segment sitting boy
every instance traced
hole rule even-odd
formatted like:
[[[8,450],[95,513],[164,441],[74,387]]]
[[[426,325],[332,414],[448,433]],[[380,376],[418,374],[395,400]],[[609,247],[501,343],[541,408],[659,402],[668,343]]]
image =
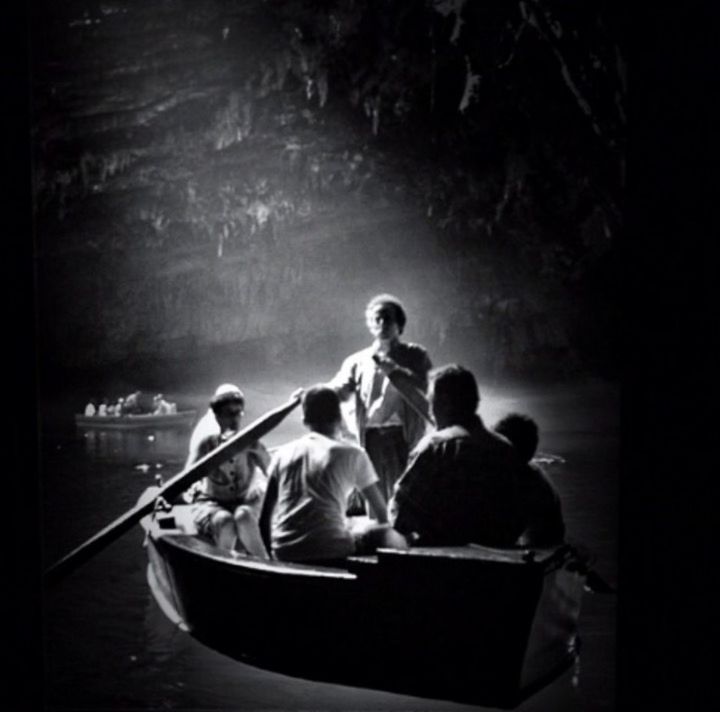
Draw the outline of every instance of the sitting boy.
[[[268,452],[259,441],[250,447],[238,453],[211,473],[193,485],[188,493],[193,504],[193,518],[199,533],[221,547],[230,549],[237,548],[243,549],[253,555],[267,558],[267,553],[257,531],[257,522],[266,487],[266,472],[270,458]],[[210,402],[210,408],[214,416],[214,427],[208,427],[202,436],[192,440],[186,468],[212,451],[239,431],[245,400],[243,393],[234,384],[223,384],[216,391]],[[248,526],[249,519],[256,525]]]
[[[552,546],[563,542],[565,533],[560,497],[554,486],[546,474],[537,463],[532,461],[537,449],[539,438],[537,424],[529,416],[513,413],[504,417],[494,426],[494,430],[506,438],[515,448],[526,464],[522,476],[518,478],[518,490],[524,521],[524,529],[516,543],[521,546]]]

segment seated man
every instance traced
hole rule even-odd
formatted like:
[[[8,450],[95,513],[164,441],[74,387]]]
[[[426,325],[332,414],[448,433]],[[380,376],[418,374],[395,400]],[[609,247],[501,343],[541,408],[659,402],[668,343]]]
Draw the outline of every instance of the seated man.
[[[388,528],[386,506],[379,488],[377,475],[367,454],[358,446],[341,439],[341,415],[339,398],[333,388],[319,385],[306,390],[303,399],[303,421],[310,432],[278,449],[272,460],[267,491],[260,520],[263,539],[277,559],[291,561],[308,561],[334,563],[350,555],[370,553],[378,546],[404,546],[404,541]],[[359,491],[379,524],[370,523],[358,530],[352,531],[345,516],[349,496],[355,487]]]
[[[267,558],[267,553],[257,533],[257,521],[266,485],[266,471],[270,458],[263,445],[258,442],[249,448],[238,453],[209,475],[193,485],[188,493],[194,505],[193,518],[199,533],[224,548],[233,549],[239,542],[250,554]],[[223,384],[216,391],[210,402],[210,409],[214,417],[215,427],[208,427],[203,434],[192,441],[186,468],[212,451],[239,431],[245,399],[239,388],[231,384]]]
[[[525,527],[517,542],[520,546],[552,546],[563,542],[565,533],[560,497],[551,481],[538,464],[531,461],[537,449],[539,439],[537,423],[529,417],[518,414],[511,414],[504,417],[494,426],[494,430],[509,440],[526,464],[519,482],[518,496],[522,508]]]
[[[124,400],[122,411],[122,414],[127,415],[138,415],[152,412],[152,400],[148,394],[138,390],[128,395]]]
[[[521,531],[519,510],[516,498],[516,481],[523,464],[514,449],[506,440],[486,428],[476,412],[480,398],[474,375],[459,365],[447,365],[430,373],[430,405],[438,430],[425,436],[414,451],[407,469],[398,482],[390,506],[390,520],[396,530],[408,538],[413,544],[422,546],[463,545],[473,542],[489,546],[513,546]]]
[[[154,395],[153,402],[153,415],[164,415],[172,413],[171,404],[164,399],[163,394],[158,394]]]

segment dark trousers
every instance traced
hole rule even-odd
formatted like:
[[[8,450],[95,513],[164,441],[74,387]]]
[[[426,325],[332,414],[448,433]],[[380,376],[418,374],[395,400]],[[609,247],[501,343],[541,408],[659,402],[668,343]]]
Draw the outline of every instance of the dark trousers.
[[[405,440],[402,426],[390,426],[379,428],[368,428],[365,433],[365,448],[374,466],[380,481],[380,488],[387,503],[392,495],[394,485],[406,468],[408,457],[408,446]]]
[[[364,447],[375,469],[379,479],[379,487],[387,504],[392,495],[394,484],[404,472],[408,458],[408,448],[401,425],[376,428],[368,428],[365,432]],[[366,507],[363,499],[357,491],[353,491],[350,497],[347,510],[347,515],[354,516],[366,514]]]

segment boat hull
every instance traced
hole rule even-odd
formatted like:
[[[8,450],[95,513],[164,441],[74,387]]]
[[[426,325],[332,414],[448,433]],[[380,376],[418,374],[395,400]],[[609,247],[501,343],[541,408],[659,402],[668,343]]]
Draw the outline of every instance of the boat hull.
[[[584,579],[564,550],[535,552],[536,561],[522,561],[522,552],[508,553],[469,547],[404,552],[383,550],[376,556],[349,560],[347,570],[261,560],[225,552],[191,535],[153,530],[148,537],[149,577],[154,594],[167,616],[206,645],[236,659],[299,677],[496,707],[511,708],[567,669],[577,658],[577,623]]]
[[[84,430],[131,430],[164,429],[188,427],[194,423],[197,411],[191,410],[170,414],[160,415],[146,414],[119,416],[87,416],[80,414],[75,414],[75,423],[78,428]]]

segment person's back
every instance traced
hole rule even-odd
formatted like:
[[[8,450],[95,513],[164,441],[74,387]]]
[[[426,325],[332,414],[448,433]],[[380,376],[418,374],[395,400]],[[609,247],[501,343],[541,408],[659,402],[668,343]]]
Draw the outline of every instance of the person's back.
[[[292,560],[335,559],[343,558],[353,553],[355,545],[344,515],[348,498],[353,488],[362,490],[377,479],[363,450],[355,445],[333,439],[317,432],[310,432],[297,440],[279,448],[274,455],[270,470],[270,477],[277,477],[278,496],[272,517],[272,550],[277,559]]]
[[[276,558],[291,561],[336,562],[350,555],[371,553],[378,546],[406,545],[404,540],[391,532],[388,526],[386,505],[378,485],[378,477],[367,453],[361,448],[342,439],[340,402],[335,389],[319,384],[308,389],[303,396],[303,422],[310,432],[275,451],[270,465],[268,484],[260,520],[260,527],[263,539]],[[357,488],[377,523],[367,522],[358,528],[351,529],[345,516],[350,493]]]
[[[523,519],[523,530],[518,539],[517,544],[525,546],[550,546],[561,543],[565,535],[565,528],[559,494],[547,475],[539,465],[532,460],[536,452],[539,439],[537,424],[527,416],[513,413],[505,417],[495,425],[494,430],[509,440],[525,464],[518,480],[518,499]]]
[[[424,438],[419,444],[407,471],[398,483],[391,511],[396,515],[391,520],[395,529],[411,538],[416,545],[464,545],[472,542],[493,546],[512,546],[520,531],[516,486],[516,481],[522,464],[510,445],[486,428],[476,416],[470,423],[446,427]]]
[[[558,492],[543,469],[536,463],[531,462],[526,465],[525,477],[521,478],[520,497],[527,519],[526,527],[518,540],[518,544],[525,546],[552,546],[563,542],[565,535],[565,527],[563,519],[561,503]]]
[[[170,403],[165,400],[161,394],[157,394],[153,400],[153,414],[160,415],[165,415],[171,413]]]
[[[140,391],[135,392],[130,394],[124,399],[123,414],[136,415],[140,413],[140,405],[139,401],[140,395]]]

